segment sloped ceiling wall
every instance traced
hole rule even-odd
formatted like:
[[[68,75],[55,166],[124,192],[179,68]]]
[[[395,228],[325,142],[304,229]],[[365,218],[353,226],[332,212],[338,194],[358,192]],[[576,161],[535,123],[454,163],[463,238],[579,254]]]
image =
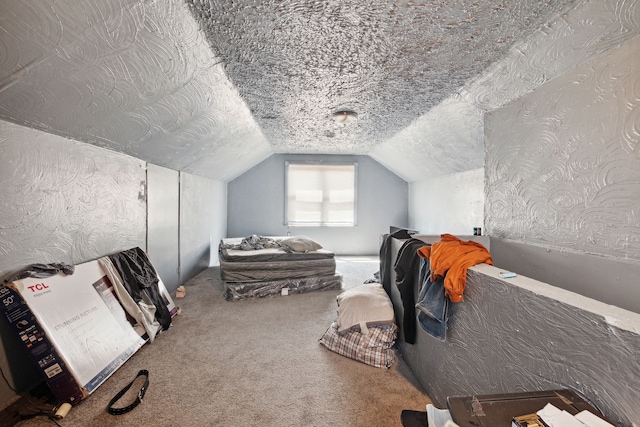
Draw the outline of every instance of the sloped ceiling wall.
[[[0,5],[0,59],[0,118],[20,124],[121,152],[172,169],[223,180],[242,172],[270,154],[271,148],[246,105],[226,76],[223,64],[212,52],[185,4],[179,1],[97,0],[75,0],[48,2],[1,0]]]
[[[481,76],[471,80],[445,100],[388,140],[371,151],[371,156],[410,181],[484,167],[484,113],[503,106],[521,97],[546,82],[595,56],[640,34],[640,1],[603,0],[575,2],[573,8],[555,20],[542,26],[526,39],[516,43],[505,57],[488,67]]]
[[[483,167],[482,113],[510,101],[586,58],[639,33],[638,0],[525,0],[516,2],[503,0],[343,1],[173,0],[60,0],[53,2],[0,0],[0,119],[122,152],[158,165],[219,180],[229,180],[274,153],[368,154],[409,181]],[[355,111],[359,120],[346,126],[331,121],[332,113],[344,109]]]

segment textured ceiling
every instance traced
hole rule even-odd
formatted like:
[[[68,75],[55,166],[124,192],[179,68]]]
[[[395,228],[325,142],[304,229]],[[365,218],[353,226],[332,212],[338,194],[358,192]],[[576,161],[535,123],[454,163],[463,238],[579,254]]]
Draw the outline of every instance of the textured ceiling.
[[[499,106],[599,51],[638,33],[638,0],[487,0],[361,1],[155,0],[58,0],[54,1],[0,0],[0,118],[5,120],[122,152],[161,166],[222,180],[232,178],[273,153],[368,154],[411,182],[425,175],[453,173],[483,167],[482,112]],[[344,108],[358,113],[358,121],[344,126],[330,120],[333,113]]]
[[[223,61],[228,75],[253,113],[254,117],[277,152],[336,153],[368,154],[371,149],[394,135],[502,57],[514,43],[522,39],[572,1],[565,0],[443,0],[409,1],[367,0],[351,1],[260,1],[188,0],[214,51]],[[355,111],[359,120],[346,128],[333,124],[332,113],[344,109]]]

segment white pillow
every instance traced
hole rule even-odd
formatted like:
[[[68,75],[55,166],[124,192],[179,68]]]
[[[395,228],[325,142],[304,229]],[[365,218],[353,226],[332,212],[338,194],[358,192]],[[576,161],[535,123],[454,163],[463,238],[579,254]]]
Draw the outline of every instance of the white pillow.
[[[394,324],[395,317],[392,303],[382,285],[378,283],[368,283],[345,291],[337,296],[338,310],[338,332],[343,332],[358,325],[362,333],[367,333],[367,326],[377,326]]]
[[[292,252],[305,253],[309,251],[315,251],[322,248],[322,246],[309,238],[305,236],[294,236],[280,241],[281,246],[283,246],[288,252]]]

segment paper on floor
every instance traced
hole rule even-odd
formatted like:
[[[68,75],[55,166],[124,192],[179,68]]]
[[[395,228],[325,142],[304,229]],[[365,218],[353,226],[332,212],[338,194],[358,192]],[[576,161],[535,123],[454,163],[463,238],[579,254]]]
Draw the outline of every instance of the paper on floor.
[[[544,408],[537,412],[537,415],[550,427],[615,427],[590,412],[585,410],[574,416],[568,412],[560,409],[551,404],[547,404]]]
[[[582,422],[589,427],[614,427],[613,425],[588,411],[584,410],[576,415],[575,418],[579,419]]]

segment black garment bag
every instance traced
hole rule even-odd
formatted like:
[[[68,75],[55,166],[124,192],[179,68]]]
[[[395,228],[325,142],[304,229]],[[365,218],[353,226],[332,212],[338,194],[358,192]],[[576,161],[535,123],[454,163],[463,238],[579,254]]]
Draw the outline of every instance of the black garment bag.
[[[109,257],[122,278],[124,286],[136,303],[142,301],[148,304],[151,303],[156,307],[155,318],[160,324],[164,330],[168,329],[171,324],[171,316],[166,303],[160,293],[158,284],[159,280],[156,272],[145,253],[141,248],[138,247],[120,252]]]

